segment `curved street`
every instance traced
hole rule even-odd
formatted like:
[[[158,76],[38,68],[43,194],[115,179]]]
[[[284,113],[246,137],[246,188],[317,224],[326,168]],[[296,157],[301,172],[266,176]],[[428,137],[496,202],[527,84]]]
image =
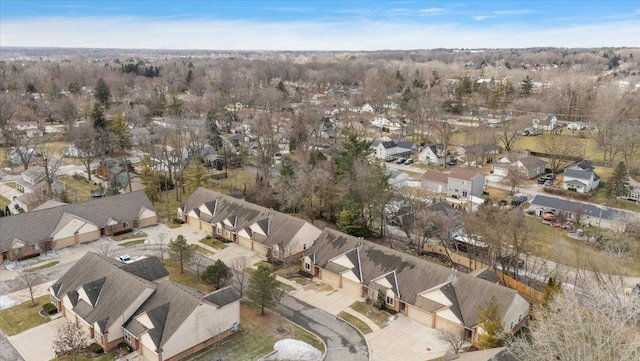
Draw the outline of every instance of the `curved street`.
[[[305,329],[315,334],[325,342],[327,350],[324,360],[329,361],[369,361],[369,350],[367,344],[363,335],[352,326],[343,320],[339,318],[312,306],[289,295],[285,295],[280,304],[274,311]]]

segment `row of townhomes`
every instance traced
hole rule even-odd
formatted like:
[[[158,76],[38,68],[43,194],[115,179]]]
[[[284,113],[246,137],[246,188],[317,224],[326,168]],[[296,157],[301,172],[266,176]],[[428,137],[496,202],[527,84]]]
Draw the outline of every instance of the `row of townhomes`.
[[[68,204],[50,201],[30,212],[13,215],[9,217],[0,217],[0,250],[2,254],[2,263],[6,260],[12,261],[35,256],[41,253],[97,240],[102,236],[108,236],[157,224],[157,215],[152,204],[143,191],[138,191],[127,194],[111,196],[73,204]]]
[[[263,256],[281,259],[292,257],[298,259],[303,256],[303,269],[318,279],[349,292],[358,297],[377,299],[382,292],[387,308],[399,312],[432,328],[458,332],[474,342],[479,332],[478,311],[493,298],[498,303],[503,324],[507,331],[516,332],[529,318],[529,303],[515,291],[480,277],[460,273],[420,258],[390,249],[383,246],[330,229],[320,230],[304,221],[236,198],[205,189],[199,187],[178,210],[178,216],[190,225],[237,243],[258,252]]]

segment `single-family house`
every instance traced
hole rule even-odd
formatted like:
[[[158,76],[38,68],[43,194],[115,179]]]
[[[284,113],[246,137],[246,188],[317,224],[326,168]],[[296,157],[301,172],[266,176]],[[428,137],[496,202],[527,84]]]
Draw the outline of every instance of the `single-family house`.
[[[379,159],[385,159],[387,158],[395,155],[397,151],[397,145],[394,141],[390,140],[388,141],[383,141],[379,142],[375,148],[375,157]]]
[[[162,264],[154,257],[127,264],[94,253],[89,251],[49,288],[51,301],[67,320],[81,327],[88,339],[100,345],[106,352],[113,349],[123,342],[129,344],[146,361],[180,360],[222,339],[239,330],[240,314],[239,295],[233,288],[228,287],[206,294],[194,289],[188,289],[167,280],[168,273]]]
[[[421,180],[422,187],[430,191],[440,193],[446,193],[447,190],[448,178],[446,173],[436,171],[428,170],[422,175]]]
[[[548,131],[552,131],[557,128],[557,118],[553,115],[547,115],[547,116],[540,119],[536,118],[532,120],[532,125],[534,129],[539,129]]]
[[[397,141],[396,144],[397,149],[398,153],[409,153],[407,154],[413,153],[417,153],[419,149],[419,147],[415,144],[411,142],[403,141]]]
[[[13,129],[20,131],[34,130],[38,129],[38,122],[36,121],[21,121],[23,122],[18,122],[12,123],[13,127]]]
[[[591,226],[624,231],[628,223],[633,222],[638,222],[638,218],[637,214],[588,203],[585,203],[543,195],[536,195],[530,202],[530,209],[534,210],[538,216],[542,216],[544,213],[549,212],[556,214],[562,213],[567,220],[571,220],[576,222],[583,226]]]
[[[303,220],[229,196],[203,188],[199,188],[177,209],[177,216],[189,225],[206,231],[210,234],[232,241],[248,249],[253,250],[264,257],[282,260],[289,258],[299,258],[306,249],[311,246],[320,233],[319,229]]]
[[[97,240],[102,236],[107,236],[121,233],[157,224],[157,217],[155,209],[143,191],[139,191],[131,193],[98,198],[83,202],[75,203],[18,214],[8,217],[0,217],[0,250],[2,254],[2,260],[8,260],[13,261],[33,256],[54,249],[60,249],[78,244]]]
[[[640,182],[637,182],[631,177],[630,176],[628,181],[629,187],[629,192],[626,197],[629,200],[640,202]]]
[[[120,191],[124,193],[137,191],[145,189],[143,184],[141,177],[137,174],[129,172],[120,172],[113,180]]]
[[[22,179],[15,181],[16,189],[24,193],[14,200],[17,205],[25,211],[29,211],[43,203],[55,195],[58,194],[66,189],[65,183],[55,178],[51,186],[51,193],[50,195],[44,167],[37,166],[33,166],[22,172]]]
[[[418,155],[418,162],[424,163],[432,165],[443,166],[450,161],[450,152],[441,144],[426,144]]]
[[[117,159],[107,158],[100,161],[97,171],[97,174],[101,177],[105,179],[112,179],[120,173],[126,171],[134,173],[135,171],[133,166],[130,160],[126,159]]]
[[[574,165],[567,167],[564,171],[563,188],[567,190],[572,190],[581,193],[586,193],[595,189],[599,186],[600,176],[596,174],[593,167],[587,161],[582,161]]]
[[[499,285],[481,278],[461,273],[414,256],[330,229],[326,227],[313,246],[306,251],[302,264],[302,268],[317,278],[357,297],[364,297],[374,300],[382,299],[386,308],[403,314],[434,329],[456,333],[475,343],[478,333],[482,332],[478,316],[479,311],[493,299],[498,304],[499,316],[505,330],[510,333],[514,333],[528,321],[530,304],[514,290]]]
[[[375,109],[371,104],[367,103],[366,103],[361,107],[359,108],[359,112],[362,113],[369,113],[373,114],[375,113]]]
[[[457,155],[466,159],[470,163],[474,162],[476,163],[484,163],[486,159],[489,162],[493,161],[495,155],[499,154],[501,152],[501,148],[497,145],[492,143],[487,143],[485,144],[479,144],[463,145],[456,147]]]
[[[39,154],[38,151],[34,148],[16,147],[12,147],[7,155],[7,159],[13,164],[22,164],[22,160],[31,160],[31,162],[35,161]]]
[[[402,188],[407,186],[409,181],[409,177],[407,173],[398,171],[398,170],[391,168],[385,168],[386,173],[389,178],[389,184],[394,188]]]
[[[456,168],[447,175],[447,196],[456,196],[465,199],[471,199],[471,196],[480,197],[483,195],[485,180],[484,174],[478,170],[470,168]]]
[[[497,162],[493,164],[492,168],[494,175],[507,176],[512,169],[520,173],[524,177],[528,179],[536,177],[545,173],[546,163],[538,158],[527,154],[517,154],[513,153],[501,158]]]

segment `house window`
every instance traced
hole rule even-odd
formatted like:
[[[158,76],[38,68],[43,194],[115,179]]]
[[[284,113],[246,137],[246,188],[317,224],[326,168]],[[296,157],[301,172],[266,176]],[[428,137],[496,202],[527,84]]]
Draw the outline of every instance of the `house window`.
[[[379,291],[374,289],[371,291],[372,297],[372,299],[376,300],[378,297],[378,293]]]
[[[31,245],[31,250],[34,251],[39,250],[39,245],[37,244],[33,244],[35,245]]]
[[[303,249],[306,250],[307,248],[306,242],[304,245],[303,243]]]
[[[279,250],[276,246],[276,248],[273,248],[273,257],[278,258],[279,258]]]
[[[513,324],[513,320],[510,325],[510,330],[512,330],[514,326]]]
[[[467,191],[463,191],[462,193],[462,197],[467,197],[468,194]]]
[[[311,267],[310,264],[305,262],[304,264],[304,268],[306,271],[310,271]]]
[[[219,235],[222,235],[222,228],[219,226],[218,225],[216,232],[217,230],[217,234]]]
[[[386,304],[392,306],[393,306],[394,302],[394,298],[391,296],[386,296]]]
[[[21,247],[20,248],[16,248],[14,249],[14,253],[17,257],[18,256],[23,254],[23,248]]]
[[[518,323],[522,322],[521,321],[521,314],[520,314],[518,319]]]
[[[101,338],[102,334],[100,332],[96,327],[94,330],[95,331],[94,335],[94,339],[99,343],[101,342]]]
[[[124,337],[126,341],[131,342],[131,334],[127,331],[125,329]]]
[[[230,238],[230,231],[226,230],[225,231],[225,238]]]
[[[128,223],[126,222],[122,222],[122,226],[123,228],[127,228],[128,227]]]

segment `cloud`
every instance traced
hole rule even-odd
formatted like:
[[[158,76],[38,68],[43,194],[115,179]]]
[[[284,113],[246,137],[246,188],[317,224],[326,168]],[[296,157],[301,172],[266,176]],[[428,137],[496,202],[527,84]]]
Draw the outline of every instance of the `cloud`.
[[[325,21],[320,22],[298,21],[210,20],[201,18],[152,19],[128,16],[124,17],[51,17],[12,19],[3,19],[0,43],[4,46],[158,49],[263,50],[360,50],[454,48],[516,48],[545,46],[562,47],[597,47],[640,46],[640,19],[576,26],[565,25],[545,28],[533,27],[522,24],[489,24],[480,26],[466,23],[432,24],[421,22],[401,22],[384,19]]]
[[[428,8],[420,9],[417,11],[422,14],[435,15],[443,13],[445,9],[441,8],[433,7],[432,8]]]
[[[494,14],[499,15],[519,15],[535,13],[538,11],[527,9],[520,9],[518,10],[498,10],[493,12]]]
[[[474,19],[478,21],[482,21],[487,19],[497,17],[493,15],[475,15],[477,16],[473,16],[473,20]]]

